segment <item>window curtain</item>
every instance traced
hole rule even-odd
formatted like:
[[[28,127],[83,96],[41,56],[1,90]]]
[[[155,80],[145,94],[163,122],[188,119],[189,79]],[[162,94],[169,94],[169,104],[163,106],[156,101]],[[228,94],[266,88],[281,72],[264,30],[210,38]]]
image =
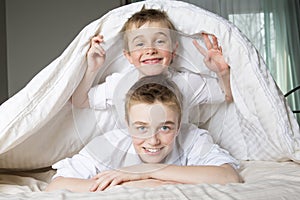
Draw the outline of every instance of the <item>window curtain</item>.
[[[299,39],[300,35],[300,19],[299,10],[300,12],[299,0],[214,0],[182,0],[184,1],[198,6],[215,13],[227,19],[237,26],[248,38],[258,50],[265,61],[274,79],[281,90],[284,94],[296,87],[300,85],[300,43]],[[292,110],[300,110],[300,90],[286,97]],[[297,114],[298,123],[300,120],[300,115]]]
[[[299,16],[300,5],[299,0],[222,0],[187,0],[185,1],[194,4],[210,11],[216,13],[229,20],[234,24],[245,34],[258,50],[265,61],[274,79],[281,90],[284,94],[296,87],[300,85],[300,14]],[[300,89],[287,97],[288,102],[292,110],[300,110]],[[299,123],[300,120],[300,114],[295,114]]]
[[[266,58],[267,63],[270,68],[271,72],[282,91],[286,93],[295,87],[300,85],[300,40],[299,42],[300,34],[300,14],[299,16],[300,5],[299,0],[264,0],[262,7],[264,8],[264,12],[265,16],[273,14],[274,28],[275,35],[274,48],[274,53],[271,52],[266,55],[273,55]],[[300,110],[300,89],[298,91],[287,97],[288,101],[290,105],[293,110]],[[300,114],[297,114],[297,119],[299,124],[300,118]],[[267,25],[266,32],[267,33],[270,31]]]

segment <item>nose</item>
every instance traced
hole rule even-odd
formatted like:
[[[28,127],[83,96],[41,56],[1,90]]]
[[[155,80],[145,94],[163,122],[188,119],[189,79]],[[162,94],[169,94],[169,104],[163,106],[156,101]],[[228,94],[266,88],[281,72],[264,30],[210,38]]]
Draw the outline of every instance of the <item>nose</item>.
[[[148,143],[153,146],[160,144],[160,140],[158,134],[154,133],[153,135],[152,133],[152,137],[151,135],[147,140]]]
[[[157,49],[155,47],[151,46],[150,46],[146,48],[145,49],[145,53],[148,55],[152,55],[157,53]]]

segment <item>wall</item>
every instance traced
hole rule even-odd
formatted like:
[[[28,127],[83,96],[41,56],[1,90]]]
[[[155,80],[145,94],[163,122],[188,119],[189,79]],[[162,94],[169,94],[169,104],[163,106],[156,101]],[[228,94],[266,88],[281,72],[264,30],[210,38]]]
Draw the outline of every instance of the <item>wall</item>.
[[[95,0],[10,0],[6,0],[6,15],[7,59],[7,68],[8,96],[10,97],[21,89],[43,68],[60,55],[67,46],[84,27],[91,22],[97,19],[110,10],[120,6],[122,1],[118,0],[103,1]],[[1,85],[6,81],[1,77]]]
[[[0,104],[6,100],[8,96],[7,79],[7,69],[6,50],[6,32],[5,13],[5,0],[0,0]]]

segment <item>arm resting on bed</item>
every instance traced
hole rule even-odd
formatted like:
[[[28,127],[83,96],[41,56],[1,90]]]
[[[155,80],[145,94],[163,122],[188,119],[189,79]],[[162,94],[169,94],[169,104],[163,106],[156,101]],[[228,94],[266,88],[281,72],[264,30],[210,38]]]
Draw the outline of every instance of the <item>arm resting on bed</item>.
[[[130,182],[135,181],[152,179],[161,181],[166,182],[166,184],[172,183],[173,184],[177,183],[186,184],[201,184],[199,183],[218,184],[237,183],[241,182],[240,176],[232,166],[228,164],[224,164],[220,166],[181,166],[162,164],[141,164],[122,168],[119,170],[109,170],[98,174],[92,179],[96,180],[95,184],[91,187],[91,191],[100,191],[113,186],[122,184],[126,182]]]
[[[45,190],[46,191],[48,192],[62,189],[69,190],[73,192],[89,192],[91,187],[95,182],[96,181],[92,179],[88,179],[70,178],[62,177],[58,177],[54,179],[53,179],[51,183],[49,184]]]

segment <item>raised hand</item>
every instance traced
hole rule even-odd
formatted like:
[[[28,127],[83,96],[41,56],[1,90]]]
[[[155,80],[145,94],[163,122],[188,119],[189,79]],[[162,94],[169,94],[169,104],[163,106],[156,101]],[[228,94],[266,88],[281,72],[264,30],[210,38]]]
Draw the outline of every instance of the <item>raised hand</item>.
[[[209,69],[216,73],[220,81],[220,86],[223,91],[225,94],[225,98],[227,102],[232,102],[233,98],[230,83],[230,68],[228,64],[226,62],[223,55],[221,46],[218,45],[218,43],[217,39],[214,35],[206,34],[202,34],[204,41],[205,45],[207,49],[203,48],[196,40],[193,40],[193,43],[198,50],[204,57],[204,62]]]
[[[103,37],[102,35],[98,35],[94,37],[93,37],[90,43],[90,48],[87,53],[87,57],[88,69],[92,72],[99,70],[100,68],[103,64],[105,60],[105,51],[100,44],[104,42]]]
[[[204,57],[204,62],[209,69],[218,74],[220,74],[224,73],[224,71],[228,70],[229,67],[227,63],[226,63],[222,53],[222,48],[218,44],[217,38],[213,35],[203,33],[202,35],[204,40],[205,45],[207,49],[203,48],[196,40],[193,40],[193,43],[198,50]],[[211,36],[211,40],[210,38]]]

